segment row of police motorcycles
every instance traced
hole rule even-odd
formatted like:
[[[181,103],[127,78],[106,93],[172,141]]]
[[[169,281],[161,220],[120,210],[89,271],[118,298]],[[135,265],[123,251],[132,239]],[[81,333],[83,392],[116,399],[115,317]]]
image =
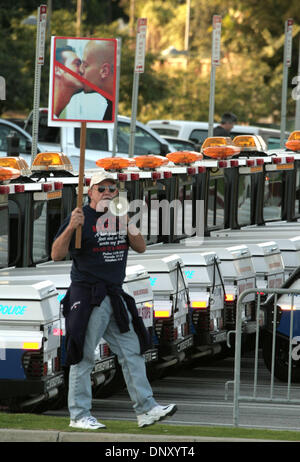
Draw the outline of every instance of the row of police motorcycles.
[[[202,154],[182,152],[162,157],[149,155],[139,162],[111,159],[102,165],[112,173],[131,202],[139,198],[148,205],[146,214],[139,217],[144,236],[148,244],[146,252],[142,255],[129,251],[124,290],[134,298],[140,315],[152,338],[152,347],[144,354],[149,380],[157,379],[175,369],[199,365],[204,358],[220,359],[233,354],[234,350],[237,309],[239,297],[247,289],[248,293],[242,302],[242,353],[253,349],[257,325],[261,327],[260,342],[266,367],[271,368],[273,322],[270,315],[277,309],[276,332],[278,339],[275,354],[275,376],[280,380],[287,380],[288,366],[291,302],[285,298],[279,299],[264,295],[265,288],[297,287],[300,263],[300,224],[275,221],[266,225],[252,225],[243,229],[217,229],[208,233],[204,228],[204,236],[173,233],[174,223],[180,220],[186,221],[197,212],[196,194],[202,194],[204,205],[204,223],[207,219],[205,184],[208,174],[222,171],[225,159],[234,158],[239,161],[230,168],[243,168],[250,153],[252,159],[262,157],[262,150],[258,151],[256,138],[256,149],[235,148],[230,152],[231,141],[211,138],[212,142]],[[58,262],[51,261],[50,254],[52,240],[60,224],[76,205],[78,189],[78,177],[67,158],[61,153],[42,153],[37,155],[31,169],[20,157],[7,157],[0,159],[0,404],[2,408],[14,412],[42,412],[66,406],[68,386],[68,371],[65,354],[65,325],[61,310],[61,302],[70,284],[71,259]],[[94,398],[107,398],[124,387],[124,379],[116,357],[102,338],[95,351],[95,364],[90,378]],[[294,344],[292,370],[292,381],[300,381],[300,373],[297,352],[297,333],[300,327],[296,299],[295,306],[293,332]],[[162,198],[174,203],[175,207],[158,210],[154,209]],[[85,171],[84,190],[86,196],[92,171]],[[189,207],[177,211],[176,206],[185,196]],[[162,232],[166,219],[169,225],[167,239]],[[257,319],[258,295],[261,308]],[[291,153],[297,157],[296,149]]]

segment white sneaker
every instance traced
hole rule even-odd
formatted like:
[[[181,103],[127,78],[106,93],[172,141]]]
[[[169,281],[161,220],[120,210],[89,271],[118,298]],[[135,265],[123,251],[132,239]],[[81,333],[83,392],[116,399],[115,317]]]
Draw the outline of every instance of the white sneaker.
[[[71,420],[69,426],[75,428],[88,429],[93,430],[101,428],[106,428],[106,426],[98,421],[95,417],[90,416],[86,416],[76,421],[75,420]]]
[[[177,411],[177,407],[176,404],[171,404],[167,406],[162,406],[158,405],[156,406],[146,413],[137,416],[138,424],[139,427],[143,427],[151,425],[157,421],[163,420],[165,418],[172,415]]]

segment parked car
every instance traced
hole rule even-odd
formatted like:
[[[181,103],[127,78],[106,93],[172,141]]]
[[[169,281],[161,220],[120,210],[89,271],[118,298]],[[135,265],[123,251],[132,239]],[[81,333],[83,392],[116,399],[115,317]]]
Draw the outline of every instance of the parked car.
[[[175,120],[150,120],[147,124],[147,126],[154,130],[158,135],[165,137],[169,136],[181,138],[186,140],[190,140],[201,145],[208,135],[208,123],[206,122]],[[248,125],[234,125],[234,126],[231,132],[231,137],[233,138],[238,135],[260,135],[265,140],[268,149],[279,148],[280,146],[280,130],[261,127]],[[219,125],[215,122],[214,127]],[[286,132],[286,139],[288,136],[288,132]]]
[[[16,118],[6,118],[8,119],[4,119],[11,122],[17,125],[22,128],[23,128],[24,124],[24,119]]]
[[[162,135],[163,140],[164,139],[169,143],[178,151],[200,151],[200,145],[190,140],[183,139],[171,136],[166,136]]]
[[[19,155],[23,157],[27,162],[29,166],[31,163],[31,151],[32,139],[31,135],[19,126],[5,119],[0,119],[0,157],[7,156],[8,145],[7,140],[7,136],[13,133],[18,136],[19,142]],[[41,152],[41,148],[38,144],[38,152]]]
[[[39,115],[39,142],[45,151],[59,150],[69,157],[73,165],[74,170],[78,170],[80,151],[80,128],[75,128],[71,126],[53,127],[48,127],[48,108],[41,108]],[[112,124],[104,128],[87,128],[86,137],[85,168],[96,168],[95,161],[100,158],[112,156],[113,148],[113,133],[114,125]],[[174,152],[176,149],[154,131],[140,122],[136,121],[136,128],[134,155],[145,155],[149,154],[164,155],[170,152]],[[128,157],[130,134],[130,118],[118,116],[118,126],[116,156]],[[24,129],[31,134],[32,128],[32,111],[24,124]]]

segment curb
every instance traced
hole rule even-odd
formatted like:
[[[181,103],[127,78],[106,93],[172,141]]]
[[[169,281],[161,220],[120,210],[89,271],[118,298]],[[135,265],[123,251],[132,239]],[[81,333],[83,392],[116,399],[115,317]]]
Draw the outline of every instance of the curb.
[[[99,432],[95,433],[89,432],[69,432],[33,430],[7,429],[0,429],[0,442],[100,442],[104,443],[109,442],[128,442],[132,443],[141,442],[145,443],[150,442],[159,442],[163,443],[168,442],[257,442],[283,442],[278,440],[267,440],[242,438],[202,437],[184,437],[168,435],[149,435],[127,434],[123,433],[121,434],[103,433]]]

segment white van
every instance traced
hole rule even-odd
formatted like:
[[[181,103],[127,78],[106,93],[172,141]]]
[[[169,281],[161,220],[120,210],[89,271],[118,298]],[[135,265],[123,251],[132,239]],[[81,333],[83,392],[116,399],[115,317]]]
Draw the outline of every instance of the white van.
[[[79,169],[80,147],[80,128],[75,128],[71,126],[57,127],[48,127],[48,108],[40,108],[39,117],[39,131],[38,135],[39,147],[46,151],[61,151],[69,157],[75,171]],[[112,156],[113,144],[113,136],[114,124],[109,124],[107,128],[87,128],[86,137],[85,162],[85,169],[96,168],[95,161],[101,158]],[[176,150],[172,145],[162,138],[155,132],[140,122],[136,121],[136,127],[134,155],[145,155],[150,154],[161,155],[165,155]],[[131,121],[129,117],[118,116],[117,147],[116,156],[128,157],[130,134],[130,125]],[[24,128],[28,133],[32,133],[32,111],[24,124]]]
[[[151,120],[146,125],[161,136],[171,136],[193,141],[194,142],[201,145],[208,135],[208,123],[205,122],[174,120]],[[268,149],[279,148],[280,146],[280,130],[247,125],[234,125],[231,134],[232,138],[238,135],[242,135],[247,134],[252,135],[258,135],[262,136],[266,143]],[[214,127],[220,124],[215,123]],[[286,138],[288,137],[288,133],[286,133]]]

